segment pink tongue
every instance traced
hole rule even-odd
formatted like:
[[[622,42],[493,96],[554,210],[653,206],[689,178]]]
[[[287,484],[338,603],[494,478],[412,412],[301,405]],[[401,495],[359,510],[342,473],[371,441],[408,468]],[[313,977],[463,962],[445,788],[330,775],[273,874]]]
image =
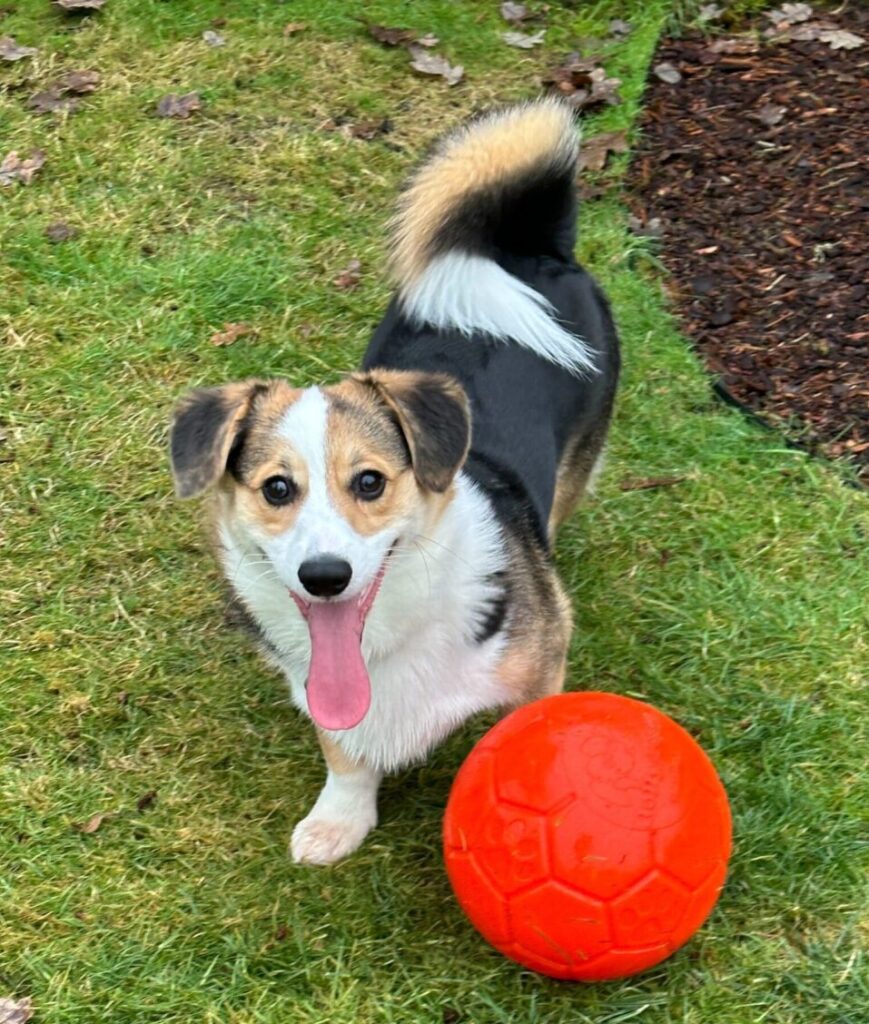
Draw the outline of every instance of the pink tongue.
[[[307,686],[307,701],[309,710],[316,723],[326,730],[343,730],[353,728],[363,719],[370,706],[370,681],[361,651],[361,644],[365,613],[361,602],[351,600],[311,603],[305,612],[309,629],[312,649]]]

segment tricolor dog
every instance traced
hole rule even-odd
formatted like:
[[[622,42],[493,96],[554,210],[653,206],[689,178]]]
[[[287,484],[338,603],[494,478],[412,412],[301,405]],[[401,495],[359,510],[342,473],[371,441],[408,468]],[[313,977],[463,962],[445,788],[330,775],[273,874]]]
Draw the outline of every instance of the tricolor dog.
[[[294,828],[290,849],[295,860],[326,865],[354,851],[377,821],[376,796],[382,775],[418,760],[470,716],[485,709],[513,707],[562,688],[571,624],[570,604],[551,563],[552,536],[586,489],[601,458],[618,377],[618,342],[607,303],[593,279],[575,261],[577,135],[570,111],[552,100],[513,107],[473,121],[445,139],[408,184],[394,220],[392,265],[397,291],[367,349],[360,370],[332,387],[302,387],[283,379],[251,380],[191,392],[175,410],[170,454],[178,494],[186,498],[211,489],[222,566],[269,662],[285,674],[294,704],[313,720],[327,764],[327,780],[311,810]]]

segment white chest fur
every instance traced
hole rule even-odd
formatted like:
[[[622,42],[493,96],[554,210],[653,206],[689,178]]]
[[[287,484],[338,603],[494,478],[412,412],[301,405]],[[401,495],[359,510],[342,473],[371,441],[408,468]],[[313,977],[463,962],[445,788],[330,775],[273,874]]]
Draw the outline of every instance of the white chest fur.
[[[498,635],[479,645],[473,636],[488,602],[498,594],[492,576],[506,567],[501,532],[486,498],[469,479],[458,476],[456,494],[431,534],[404,536],[390,560],[383,584],[367,621],[362,645],[372,685],[371,708],[363,721],[353,729],[329,734],[349,756],[388,772],[418,759],[473,713],[505,703],[507,693],[494,674],[503,644]],[[227,524],[221,525],[224,570],[241,599],[259,623],[276,654],[272,661],[286,673],[294,705],[307,714],[305,685],[310,657],[308,630],[291,596],[259,554],[246,550]]]

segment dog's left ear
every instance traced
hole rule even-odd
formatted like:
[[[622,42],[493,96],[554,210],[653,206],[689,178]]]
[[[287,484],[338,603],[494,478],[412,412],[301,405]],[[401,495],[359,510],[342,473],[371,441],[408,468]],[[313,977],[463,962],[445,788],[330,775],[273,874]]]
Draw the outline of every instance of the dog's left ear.
[[[457,380],[445,374],[412,371],[374,370],[366,374],[357,375],[355,379],[371,387],[394,414],[407,443],[415,476],[421,487],[439,493],[446,491],[464,462],[470,445],[471,423],[470,405],[466,393]]]

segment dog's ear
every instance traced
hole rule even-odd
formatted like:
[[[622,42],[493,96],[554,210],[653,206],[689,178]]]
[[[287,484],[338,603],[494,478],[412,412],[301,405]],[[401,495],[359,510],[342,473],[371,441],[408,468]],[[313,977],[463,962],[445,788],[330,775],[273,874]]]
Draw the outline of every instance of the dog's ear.
[[[428,490],[441,493],[447,489],[464,462],[470,445],[471,421],[469,401],[463,388],[455,379],[445,374],[412,371],[375,370],[355,378],[375,389],[378,396],[394,414],[407,443],[415,476],[420,486]]]
[[[213,388],[194,390],[183,398],[175,409],[170,436],[170,457],[177,495],[183,499],[196,496],[217,482],[226,470],[231,451],[239,435],[239,431],[256,395],[266,388],[266,384],[260,381],[250,380]]]

